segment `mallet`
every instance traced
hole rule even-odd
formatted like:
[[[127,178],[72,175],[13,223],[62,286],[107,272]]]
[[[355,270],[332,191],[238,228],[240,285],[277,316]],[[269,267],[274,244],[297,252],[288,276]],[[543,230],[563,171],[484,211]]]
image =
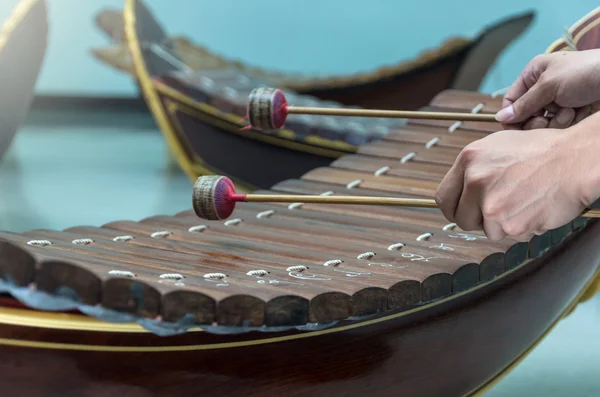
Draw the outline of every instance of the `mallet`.
[[[192,202],[195,213],[201,218],[209,220],[223,220],[229,218],[234,211],[237,202],[283,202],[292,203],[296,202],[309,203],[333,204],[374,205],[431,208],[438,208],[437,203],[432,199],[399,198],[387,197],[343,196],[293,195],[269,195],[247,194],[237,194],[233,183],[229,178],[222,176],[200,176],[194,184]],[[584,217],[600,217],[600,210],[585,209],[580,215]]]
[[[251,128],[263,130],[273,130],[282,128],[285,123],[288,114],[304,114],[338,116],[393,118],[447,120],[497,122],[494,114],[485,114],[450,112],[401,111],[393,110],[382,110],[338,108],[299,107],[289,106],[283,92],[278,89],[262,87],[251,91],[247,108],[247,115]]]

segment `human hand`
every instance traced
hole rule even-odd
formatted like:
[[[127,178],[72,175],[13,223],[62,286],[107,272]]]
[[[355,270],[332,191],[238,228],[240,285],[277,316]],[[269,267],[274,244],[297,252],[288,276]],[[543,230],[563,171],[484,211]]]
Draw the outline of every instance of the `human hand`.
[[[507,129],[566,128],[579,122],[596,111],[600,102],[600,49],[583,51],[569,51],[540,55],[534,58],[523,70],[521,74],[508,90],[503,101],[503,109],[497,113],[496,119]],[[544,117],[545,111],[552,112],[555,116],[550,119]]]
[[[574,219],[600,195],[598,191],[600,183],[597,151],[600,147],[600,134],[590,128],[590,121],[566,129],[541,129],[529,131],[513,130],[498,131],[470,144],[461,151],[455,162],[438,187],[435,199],[445,217],[465,231],[482,229],[490,240],[499,240],[506,237],[525,242],[533,237],[564,225]],[[599,125],[600,117],[594,117],[589,119]]]

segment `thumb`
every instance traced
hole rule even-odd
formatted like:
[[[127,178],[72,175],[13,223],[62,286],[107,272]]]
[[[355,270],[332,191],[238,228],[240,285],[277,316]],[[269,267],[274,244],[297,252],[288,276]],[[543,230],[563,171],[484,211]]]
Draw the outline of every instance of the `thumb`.
[[[538,81],[537,83],[509,106],[501,110],[496,114],[496,118],[499,122],[512,124],[522,122],[530,118],[535,114],[543,110],[548,105],[554,101],[555,97],[554,91],[550,85]]]
[[[544,102],[540,97],[544,97],[540,91],[540,87],[544,88],[543,79],[541,77],[548,67],[551,56],[545,55],[538,55],[528,63],[516,80],[509,88],[504,97],[502,105],[503,109],[497,113],[496,118],[499,122],[506,124],[511,124],[526,120],[546,105],[536,105],[540,102]]]

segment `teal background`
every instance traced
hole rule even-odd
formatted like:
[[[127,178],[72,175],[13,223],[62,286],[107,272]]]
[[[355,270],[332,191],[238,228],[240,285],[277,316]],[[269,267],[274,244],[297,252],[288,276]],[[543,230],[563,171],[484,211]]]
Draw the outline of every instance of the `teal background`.
[[[527,62],[563,33],[563,29],[600,4],[594,1],[516,0],[493,1],[471,0],[370,1],[316,0],[287,1],[281,0],[146,0],[170,34],[183,34],[221,54],[260,66],[287,71],[332,74],[349,74],[408,59],[425,49],[435,47],[451,35],[474,36],[486,25],[505,17],[532,9],[537,12],[536,20],[525,34],[508,48],[485,80],[481,90],[488,92],[508,86]],[[78,122],[62,122],[70,116],[34,112],[21,129],[12,147],[0,163],[0,229],[17,232],[37,228],[61,229],[77,225],[97,225],[121,219],[137,220],[157,214],[171,214],[190,208],[190,182],[179,170],[169,167],[165,142],[148,114],[77,114]],[[504,379],[489,393],[488,397],[600,397],[600,295],[581,306],[555,329],[514,372]],[[49,0],[51,28],[47,58],[38,83],[39,93],[99,95],[133,95],[137,92],[130,78],[101,64],[90,55],[89,48],[107,45],[108,41],[93,25],[93,16],[104,7],[121,8],[123,0]],[[18,0],[1,0],[0,21],[7,17]]]
[[[474,36],[485,26],[508,16],[530,10],[537,11],[537,17],[529,30],[505,52],[482,86],[482,90],[488,92],[509,85],[530,58],[541,52],[568,26],[599,5],[596,1],[518,0],[489,1],[481,0],[421,0],[417,1],[385,0],[358,1],[354,0],[148,0],[148,4],[171,34],[183,34],[221,54],[260,66],[287,71],[332,74],[349,74],[412,58],[423,49],[437,47],[446,37],[457,35]],[[107,45],[108,40],[94,27],[92,19],[99,10],[105,7],[122,8],[123,0],[49,0],[51,28],[48,56],[39,83],[39,92],[58,92],[132,95],[136,88],[127,77],[102,65],[89,54],[90,47]],[[0,5],[0,21],[7,16],[18,0],[1,0]]]

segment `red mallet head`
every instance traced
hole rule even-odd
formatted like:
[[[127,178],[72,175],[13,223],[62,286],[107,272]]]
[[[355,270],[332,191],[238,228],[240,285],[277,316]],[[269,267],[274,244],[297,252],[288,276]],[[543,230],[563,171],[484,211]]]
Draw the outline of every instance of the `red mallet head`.
[[[287,117],[287,109],[288,105],[284,94],[280,89],[267,88],[261,87],[253,90],[250,94],[247,109],[248,119],[252,128],[264,130],[272,130],[281,128],[284,124]]]
[[[221,220],[226,219],[232,214],[235,209],[235,203],[239,201],[245,201],[246,194],[236,194],[234,184],[229,178],[221,176],[200,176],[194,184],[192,202],[195,213],[201,218],[209,220]]]

